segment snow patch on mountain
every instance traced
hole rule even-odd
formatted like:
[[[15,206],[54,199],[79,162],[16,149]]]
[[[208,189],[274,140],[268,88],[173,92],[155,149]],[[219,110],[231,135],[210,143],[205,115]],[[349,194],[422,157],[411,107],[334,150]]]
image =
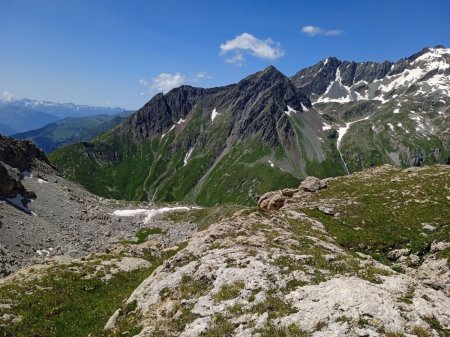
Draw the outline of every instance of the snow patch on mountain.
[[[214,121],[214,120],[219,114],[216,109],[215,107],[212,111],[211,118],[212,121]]]
[[[342,84],[341,79],[342,81],[341,75],[340,68],[337,68],[335,76],[335,81],[331,82],[324,94],[317,100],[317,103],[325,103],[332,102],[345,103],[350,102],[354,100],[351,95],[351,91],[349,87]]]
[[[327,103],[331,102],[342,103],[373,99],[386,103],[391,99],[403,94],[420,95],[427,95],[433,92],[439,91],[446,96],[450,95],[450,48],[428,48],[423,54],[412,60],[406,58],[407,66],[401,65],[406,61],[402,60],[392,65],[390,72],[386,76],[376,79],[369,83],[363,80],[353,83],[349,86],[342,83],[342,72],[347,70],[340,65],[336,70],[335,79],[329,83],[328,87],[322,95],[317,98],[316,103]],[[396,74],[396,68],[403,69]],[[371,67],[375,66],[371,63]]]
[[[161,135],[161,139],[162,139],[175,128],[175,125],[171,125],[173,126],[165,133]]]
[[[195,209],[200,209],[200,207],[193,207],[179,206],[174,207],[167,207],[152,209],[136,209],[120,210],[116,210],[111,214],[120,217],[133,217],[142,214],[146,216],[143,221],[145,224],[149,223],[152,218],[159,214],[176,211],[187,211]]]
[[[184,165],[182,166],[186,166],[190,157],[191,156],[194,149],[194,147],[192,147],[186,154],[184,158]]]
[[[346,123],[345,126],[339,128],[338,131],[337,147],[339,150],[341,142],[344,136],[348,131],[351,125],[370,118],[370,115],[366,117],[361,119]]]
[[[287,106],[287,110],[283,112],[285,112],[288,116],[291,116],[291,113],[297,113],[297,111],[288,105]]]
[[[394,131],[394,127],[391,123],[387,123],[387,124],[391,130],[392,131]]]
[[[332,126],[324,122],[322,128],[323,131],[329,130],[333,127]]]

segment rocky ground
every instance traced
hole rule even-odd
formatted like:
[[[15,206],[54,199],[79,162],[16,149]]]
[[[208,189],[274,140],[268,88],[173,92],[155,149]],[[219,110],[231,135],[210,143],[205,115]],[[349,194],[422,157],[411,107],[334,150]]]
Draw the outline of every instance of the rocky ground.
[[[146,225],[143,220],[143,216],[123,217],[113,215],[114,210],[140,208],[156,208],[156,206],[147,204],[132,204],[124,202],[103,199],[89,193],[79,186],[69,182],[54,174],[42,174],[33,172],[29,175],[23,178],[22,182],[25,187],[36,194],[36,198],[29,202],[28,207],[30,213],[16,207],[6,200],[0,201],[0,218],[1,224],[0,233],[0,247],[3,252],[0,275],[6,275],[24,266],[42,262],[47,258],[68,259],[82,256],[95,252],[104,252],[111,249],[122,240],[135,240],[135,234],[139,229],[147,227],[157,227],[167,232],[164,238],[166,244],[170,246],[176,242],[185,240],[196,230],[195,226],[190,225],[174,227],[162,220],[155,219]]]
[[[0,137],[0,169],[4,167],[8,174],[3,174],[0,183],[0,277],[5,276],[23,267],[42,262],[47,259],[68,260],[93,253],[105,252],[112,249],[123,240],[136,241],[136,233],[143,228],[154,227],[161,229],[165,233],[160,240],[166,247],[185,240],[196,230],[196,226],[191,224],[181,224],[175,227],[160,217],[152,218],[149,222],[144,221],[145,213],[127,217],[114,215],[114,211],[126,209],[153,209],[159,207],[145,203],[134,203],[104,199],[87,192],[84,188],[61,177],[58,173],[48,162],[43,154],[29,142],[12,140],[11,138]]]
[[[230,218],[216,223],[203,232],[194,235],[186,247],[162,265],[134,291],[127,301],[135,310],[124,314],[123,309],[118,309],[108,322],[106,328],[111,334],[124,332],[119,327],[132,325],[142,327],[137,336],[424,336],[447,336],[450,331],[450,302],[449,235],[448,210],[450,195],[450,168],[443,166],[402,171],[388,165],[344,178],[329,179],[324,181],[309,177],[299,188],[269,193],[260,199],[260,209],[249,209],[237,212]],[[403,223],[402,236],[398,241],[394,230],[389,234],[395,243],[375,247],[376,240],[372,237],[375,225],[384,223],[383,231],[389,231],[397,225],[395,218],[379,221],[382,212],[389,213],[384,207],[396,208],[406,202],[406,209],[411,200],[419,211],[422,204],[435,215],[417,228],[413,220]],[[380,212],[373,219],[370,213],[356,220],[357,227],[349,219],[358,214],[358,208],[371,203],[367,196],[372,196],[375,205],[387,204],[382,207],[370,206],[372,212]],[[346,231],[358,233],[360,240],[350,240],[329,224],[346,224]],[[442,193],[423,195],[429,188],[433,189],[439,185]],[[357,197],[350,194],[359,189],[367,191]],[[395,183],[402,184],[403,188],[389,190]],[[407,199],[398,198],[408,192]]]

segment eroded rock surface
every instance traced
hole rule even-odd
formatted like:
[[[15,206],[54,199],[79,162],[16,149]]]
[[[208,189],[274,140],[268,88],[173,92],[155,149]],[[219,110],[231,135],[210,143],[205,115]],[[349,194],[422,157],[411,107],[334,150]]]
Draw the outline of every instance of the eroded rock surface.
[[[309,211],[320,212],[330,221],[336,221],[338,212],[359,202],[351,198],[321,200],[316,193],[301,189],[268,192],[260,198],[258,210],[242,210],[190,238],[187,247],[168,260],[135,290],[126,303],[137,303],[133,323],[144,327],[137,336],[201,336],[206,333],[211,336],[226,334],[230,336],[272,336],[276,331],[282,335],[288,331],[303,331],[305,336],[380,336],[400,334],[413,336],[422,333],[437,336],[450,329],[449,267],[448,260],[440,255],[447,247],[446,241],[435,242],[425,255],[419,256],[407,248],[392,249],[386,252],[394,261],[383,264],[369,255],[341,246],[329,232],[325,224],[307,214]],[[385,166],[347,177],[344,186],[350,186],[354,177],[364,180],[392,174],[392,168]],[[120,325],[110,320],[106,329],[117,333]],[[311,190],[325,187],[314,178]],[[330,187],[338,177],[326,181]],[[361,227],[353,227],[346,230],[362,231]],[[442,229],[436,224],[436,232]],[[365,225],[362,217],[360,226]]]

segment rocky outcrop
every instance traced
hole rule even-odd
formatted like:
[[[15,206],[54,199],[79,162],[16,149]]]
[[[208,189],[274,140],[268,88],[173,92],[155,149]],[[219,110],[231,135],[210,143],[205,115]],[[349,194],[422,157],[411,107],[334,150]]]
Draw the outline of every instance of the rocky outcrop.
[[[26,190],[22,183],[21,179],[35,167],[45,168],[48,170],[53,170],[46,157],[41,150],[40,150],[29,141],[21,141],[8,137],[0,136],[0,197],[13,198],[19,194],[23,197],[28,198],[35,198],[35,193]]]
[[[26,189],[23,185],[21,179],[23,176],[18,170],[0,161],[0,196],[8,198],[14,198],[18,193],[25,198],[35,198],[36,196],[34,192],[28,191]]]
[[[37,164],[44,163],[50,167],[52,166],[46,157],[45,154],[32,143],[29,141],[22,141],[0,135],[0,161],[5,163],[10,166],[19,170],[20,172],[29,171]]]
[[[8,165],[0,161],[0,195],[8,198],[16,197],[17,193],[23,193],[25,189],[20,180],[20,172],[16,169],[15,169]]]
[[[262,209],[273,210],[277,210],[283,207],[286,201],[287,200],[297,196],[301,197],[303,192],[315,192],[321,189],[326,188],[327,184],[325,180],[321,180],[315,177],[309,176],[303,180],[298,189],[292,188],[288,189],[288,188],[278,191],[267,192],[260,197],[257,204]],[[331,208],[327,208],[327,213],[334,215],[335,211]]]

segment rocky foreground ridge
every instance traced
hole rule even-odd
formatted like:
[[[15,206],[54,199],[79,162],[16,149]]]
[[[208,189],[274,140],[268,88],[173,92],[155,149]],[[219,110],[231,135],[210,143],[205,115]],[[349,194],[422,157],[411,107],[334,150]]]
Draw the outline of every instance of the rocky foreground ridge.
[[[258,208],[241,210],[193,236],[184,249],[158,267],[127,299],[125,309],[118,309],[105,326],[105,335],[120,335],[125,327],[138,327],[132,334],[140,337],[153,336],[448,336],[450,327],[449,211],[450,199],[450,169],[446,165],[403,170],[388,166],[383,166],[345,177],[320,180],[310,177],[297,188],[269,193],[261,197]]]

